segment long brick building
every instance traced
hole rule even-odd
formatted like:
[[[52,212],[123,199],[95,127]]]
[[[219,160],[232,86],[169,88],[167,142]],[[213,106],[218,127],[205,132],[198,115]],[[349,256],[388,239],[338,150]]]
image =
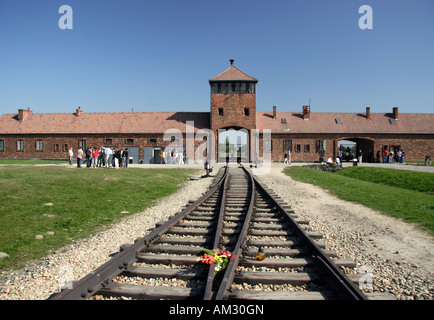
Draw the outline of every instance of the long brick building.
[[[185,152],[190,155],[189,161],[196,159],[189,150],[189,146],[196,153],[206,139],[213,139],[215,153],[209,153],[213,160],[220,161],[226,160],[231,148],[245,161],[253,161],[267,152],[271,152],[271,161],[283,161],[285,151],[290,150],[292,161],[319,161],[322,156],[326,159],[335,157],[338,151],[338,142],[344,140],[354,141],[363,152],[363,161],[372,161],[378,151],[386,149],[396,151],[400,149],[406,151],[406,160],[423,160],[426,155],[434,155],[434,113],[398,113],[398,107],[391,108],[390,113],[373,113],[369,107],[357,113],[316,113],[307,106],[300,106],[300,110],[293,112],[279,112],[276,106],[270,107],[270,112],[256,112],[256,92],[258,81],[234,66],[231,59],[231,66],[220,74],[210,79],[211,102],[209,111],[201,112],[136,112],[114,113],[88,113],[79,107],[72,113],[35,113],[29,109],[19,109],[16,114],[3,114],[0,118],[0,159],[68,159],[68,149],[73,146],[74,154],[79,147],[103,147],[129,148],[131,161],[135,163],[160,163],[160,153],[168,146]],[[223,130],[235,129],[238,134],[235,142],[230,142],[229,136]],[[195,139],[188,145],[189,137]]]

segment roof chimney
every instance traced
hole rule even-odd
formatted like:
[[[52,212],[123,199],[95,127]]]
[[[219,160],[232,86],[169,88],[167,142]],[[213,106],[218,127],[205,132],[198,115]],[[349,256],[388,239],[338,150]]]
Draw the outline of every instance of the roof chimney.
[[[393,110],[393,116],[395,120],[398,120],[398,107],[394,107]]]
[[[234,59],[230,59],[229,62],[230,60],[231,66],[232,66],[234,62]]]
[[[303,119],[308,120],[310,119],[310,106],[303,106]]]
[[[369,119],[370,119],[370,107],[366,107],[366,118]]]
[[[277,114],[276,110],[276,106],[273,106],[273,119],[276,119]]]
[[[81,107],[80,109],[80,105],[77,110],[76,108],[76,116],[79,116],[82,112]]]
[[[31,111],[29,107],[27,110],[22,109],[18,109],[18,119],[19,121],[23,121],[27,116],[27,115],[31,113]]]

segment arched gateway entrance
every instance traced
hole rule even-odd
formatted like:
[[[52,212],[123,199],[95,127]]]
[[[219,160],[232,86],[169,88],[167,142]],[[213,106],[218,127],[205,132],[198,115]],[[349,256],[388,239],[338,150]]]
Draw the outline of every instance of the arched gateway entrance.
[[[360,149],[363,153],[362,160],[364,162],[374,162],[375,157],[374,148],[374,140],[361,138],[343,138],[338,140],[338,148],[342,151],[344,156],[343,161],[351,160],[351,154],[355,153],[353,154],[356,158]],[[349,152],[349,158],[345,153]]]
[[[244,128],[234,127],[236,128],[224,128],[218,130],[218,163],[229,162],[240,162],[245,163],[249,162],[249,155],[250,151],[249,144],[249,131]]]

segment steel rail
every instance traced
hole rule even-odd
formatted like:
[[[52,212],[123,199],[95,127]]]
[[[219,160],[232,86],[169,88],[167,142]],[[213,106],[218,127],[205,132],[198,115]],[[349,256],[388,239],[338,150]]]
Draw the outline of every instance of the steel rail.
[[[354,284],[324,252],[318,245],[300,226],[279,203],[275,200],[273,196],[269,194],[267,190],[258,182],[256,178],[253,178],[257,189],[269,198],[273,205],[282,213],[289,224],[293,227],[294,231],[303,241],[314,258],[323,269],[329,274],[331,281],[328,281],[330,285],[337,289],[338,298],[348,300],[367,300],[366,295]]]
[[[94,294],[101,288],[107,287],[112,279],[120,274],[135,262],[137,261],[136,253],[145,250],[153,242],[166,232],[173,226],[194,210],[209,198],[225,182],[228,175],[228,167],[226,166],[224,173],[220,180],[201,197],[193,203],[175,215],[167,221],[142,238],[136,239],[134,243],[89,274],[77,282],[73,283],[72,288],[65,289],[60,292],[49,297],[48,300],[84,300],[90,297]]]
[[[217,300],[222,300],[227,299],[231,285],[232,285],[242,252],[245,244],[247,232],[249,228],[252,215],[254,207],[255,199],[255,184],[252,175],[241,165],[242,168],[246,174],[249,179],[250,185],[250,194],[249,201],[250,199],[248,210],[240,233],[229,263],[226,269],[215,298]]]
[[[229,173],[227,179],[225,179],[220,202],[220,208],[218,218],[217,227],[216,227],[214,239],[212,243],[212,249],[219,248],[222,235],[224,215],[225,213],[225,208],[227,195],[227,191],[228,185],[231,177]],[[205,291],[203,299],[206,300],[211,300],[213,296],[213,285],[215,277],[214,272],[215,268],[215,264],[211,264],[208,271],[207,280]]]

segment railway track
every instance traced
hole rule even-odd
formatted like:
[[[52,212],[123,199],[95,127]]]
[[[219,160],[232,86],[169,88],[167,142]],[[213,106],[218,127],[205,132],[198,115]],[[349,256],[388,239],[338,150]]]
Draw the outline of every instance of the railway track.
[[[334,253],[323,249],[317,241],[322,236],[310,230],[308,222],[298,218],[290,207],[266,189],[243,167],[226,166],[219,171],[211,188],[199,199],[190,203],[180,212],[164,223],[158,224],[154,230],[131,245],[124,245],[121,251],[110,260],[82,279],[74,283],[70,289],[66,289],[52,296],[50,300],[72,300],[128,297],[134,299],[182,299],[211,300],[241,299],[278,300],[301,299],[305,300],[320,299],[350,299],[363,300],[367,299],[351,279],[342,272],[340,266],[353,267],[355,262],[336,258]],[[202,252],[202,248],[230,251],[232,256],[225,270],[214,276],[215,264],[208,265],[197,261]],[[266,259],[259,260],[255,257],[261,247]]]

